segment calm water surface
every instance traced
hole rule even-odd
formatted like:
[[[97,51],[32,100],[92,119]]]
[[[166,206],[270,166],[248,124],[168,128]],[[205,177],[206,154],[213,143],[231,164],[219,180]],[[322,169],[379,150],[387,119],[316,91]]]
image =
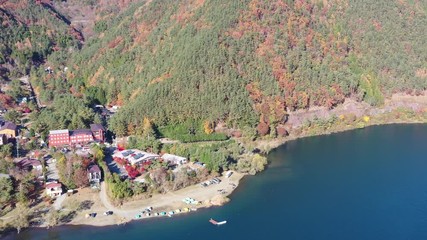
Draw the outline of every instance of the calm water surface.
[[[29,230],[10,238],[15,239],[102,240],[113,239],[246,239],[314,239],[318,240],[341,239],[357,240],[364,239],[427,239],[427,125],[394,125],[369,128],[326,136],[307,138],[290,142],[272,152],[269,156],[270,164],[268,169],[257,176],[244,178],[241,185],[231,197],[232,201],[223,207],[201,210],[196,213],[146,221],[133,222],[125,226],[101,228],[87,227],[63,227],[46,230]],[[219,227],[211,225],[208,221],[211,217],[220,220],[228,220],[227,224]]]

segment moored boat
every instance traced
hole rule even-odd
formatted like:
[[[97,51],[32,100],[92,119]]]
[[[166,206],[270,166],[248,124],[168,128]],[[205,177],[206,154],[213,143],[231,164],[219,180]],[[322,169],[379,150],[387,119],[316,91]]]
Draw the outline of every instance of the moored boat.
[[[209,221],[211,223],[215,225],[222,225],[227,223],[227,221],[223,221],[219,222],[211,218]]]

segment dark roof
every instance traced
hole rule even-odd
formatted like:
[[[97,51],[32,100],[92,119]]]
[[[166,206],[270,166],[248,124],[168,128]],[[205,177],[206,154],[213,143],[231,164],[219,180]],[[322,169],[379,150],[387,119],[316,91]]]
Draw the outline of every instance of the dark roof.
[[[14,123],[7,121],[6,121],[4,125],[0,128],[0,130],[8,129],[12,130],[16,130],[17,128],[17,127]]]
[[[100,173],[101,171],[99,167],[97,166],[99,165],[94,164],[92,166],[91,164],[88,168],[88,171],[91,173]]]
[[[95,132],[96,131],[101,131],[99,130],[105,131],[104,127],[100,124],[90,124],[91,131]]]
[[[41,165],[41,162],[39,160],[30,158],[25,158],[16,163],[22,168],[33,167],[33,168]]]
[[[81,135],[92,135],[92,131],[88,129],[79,129],[70,131],[70,133],[71,131],[70,136]]]

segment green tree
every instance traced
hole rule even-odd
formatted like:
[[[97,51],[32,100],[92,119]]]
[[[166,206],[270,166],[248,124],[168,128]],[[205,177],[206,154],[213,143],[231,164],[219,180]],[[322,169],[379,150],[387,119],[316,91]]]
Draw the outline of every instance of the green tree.
[[[22,116],[23,115],[19,112],[15,110],[11,110],[9,111],[4,114],[4,118],[5,120],[10,121],[16,124],[18,124],[20,119]]]
[[[2,177],[0,179],[0,206],[4,207],[4,205],[8,204],[13,198],[13,183],[11,179],[10,178]]]
[[[46,227],[49,229],[51,227],[58,225],[60,220],[60,216],[59,211],[58,211],[53,208],[51,208],[47,213],[45,217],[46,221]]]
[[[18,234],[20,233],[22,229],[27,227],[29,226],[29,222],[30,210],[26,205],[22,204],[18,204],[15,210],[14,218],[13,219],[11,223],[12,226],[17,230]]]

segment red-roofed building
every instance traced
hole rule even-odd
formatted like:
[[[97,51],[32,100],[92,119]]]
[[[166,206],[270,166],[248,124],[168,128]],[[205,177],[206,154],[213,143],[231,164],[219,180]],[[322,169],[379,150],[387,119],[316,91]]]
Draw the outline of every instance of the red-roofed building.
[[[91,184],[95,183],[99,183],[101,179],[101,171],[98,165],[94,164],[93,164],[88,167],[88,175],[89,181]]]
[[[65,130],[53,130],[49,132],[49,147],[61,146],[69,144],[70,142],[69,130],[67,129],[63,129]]]
[[[104,127],[100,124],[91,124],[90,126],[93,137],[95,141],[104,142],[105,140],[105,131]]]
[[[90,142],[94,140],[92,133],[89,129],[80,129],[76,130],[70,131],[70,144],[82,144]]]
[[[104,142],[105,138],[105,130],[102,125],[98,124],[91,124],[91,129],[84,129],[70,130],[66,129],[62,130],[53,130],[49,132],[49,147],[55,147],[67,145],[84,144],[88,143],[93,141]]]
[[[47,183],[45,187],[46,189],[46,194],[52,198],[55,198],[61,195],[62,193],[62,185],[61,183],[53,182],[49,182],[51,183]]]

